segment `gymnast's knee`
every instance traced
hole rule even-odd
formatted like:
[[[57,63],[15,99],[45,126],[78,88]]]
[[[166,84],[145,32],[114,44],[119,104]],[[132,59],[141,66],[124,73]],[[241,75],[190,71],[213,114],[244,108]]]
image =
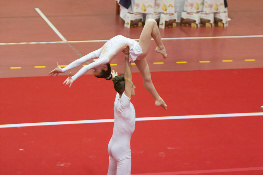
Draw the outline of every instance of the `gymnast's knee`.
[[[144,84],[148,83],[152,83],[151,74],[150,73],[146,75],[143,77],[143,80]]]
[[[157,23],[156,20],[152,19],[149,19],[147,20],[145,25],[150,25],[154,26],[158,24]]]

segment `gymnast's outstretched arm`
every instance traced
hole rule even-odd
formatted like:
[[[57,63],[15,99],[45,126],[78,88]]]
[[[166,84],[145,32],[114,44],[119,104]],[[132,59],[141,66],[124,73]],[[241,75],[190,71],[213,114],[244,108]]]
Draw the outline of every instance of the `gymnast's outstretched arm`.
[[[64,68],[63,67],[62,72],[65,72],[69,70],[79,66],[86,62],[87,61],[91,59],[98,58],[101,54],[101,52],[102,48],[99,49],[94,51],[74,61]]]
[[[85,66],[86,68],[84,73],[90,69],[94,68],[95,67],[100,65],[105,64],[109,62],[114,58],[116,54],[122,51],[127,52],[128,52],[129,47],[125,44],[120,47],[113,52],[115,54],[110,54],[110,56],[107,56],[108,54],[102,52],[105,52],[103,48],[105,47],[103,47],[95,51],[90,53],[71,63],[69,65],[62,69],[62,72],[65,72],[69,70],[79,66],[85,62],[91,59],[95,58],[99,58],[99,59],[95,61],[101,61],[96,63],[98,64],[92,63],[91,63],[92,65],[89,64],[88,67]],[[74,76],[72,77],[74,80],[78,78],[80,76]],[[81,69],[80,73],[82,76],[81,72],[85,70]],[[91,68],[89,66],[93,66]],[[73,78],[76,77],[75,79]]]
[[[74,81],[85,73],[89,70],[96,67],[104,64],[109,63],[109,62],[111,58],[107,55],[103,55],[105,56],[100,56],[100,58],[93,62],[87,65],[82,68],[73,76],[69,75],[69,77],[65,80],[63,84],[71,86],[71,85]]]
[[[62,73],[79,66],[87,61],[91,59],[98,58],[101,54],[102,48],[99,49],[94,51],[74,61],[64,68],[62,69],[58,64],[57,62],[57,67],[50,72],[49,75],[59,75],[57,74]]]
[[[72,77],[73,81],[74,81],[85,73],[89,70],[96,67],[104,64],[109,63],[110,60],[108,56],[105,56],[101,57],[95,61],[87,65],[82,68],[73,76]]]

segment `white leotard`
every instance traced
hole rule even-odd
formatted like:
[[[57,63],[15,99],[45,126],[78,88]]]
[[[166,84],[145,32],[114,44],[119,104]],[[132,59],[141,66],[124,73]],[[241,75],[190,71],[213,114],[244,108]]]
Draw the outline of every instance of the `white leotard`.
[[[103,47],[84,56],[79,59],[74,61],[64,68],[63,67],[62,72],[65,72],[78,66],[79,66],[87,61],[91,59],[98,58],[97,60],[85,66],[81,69],[73,76],[72,77],[73,81],[74,81],[79,77],[89,70],[103,64],[109,63],[110,59],[114,57],[117,53],[116,52],[125,45],[129,45],[129,62],[133,61],[138,60],[138,56],[142,54],[142,49],[138,42],[132,39],[128,38],[125,37],[121,35],[117,35],[105,43]]]
[[[105,46],[105,53],[109,54],[110,55],[115,55],[117,50],[124,45],[129,45],[129,61],[135,61],[138,57],[138,56],[142,54],[142,49],[138,42],[135,40],[125,37],[121,35],[117,35],[106,42],[104,46]]]
[[[123,93],[120,99],[118,92],[116,96],[114,104],[114,123],[113,134],[110,141],[108,145],[108,152],[110,156],[109,168],[108,175],[115,174],[118,170],[117,174],[120,174],[125,175],[130,174],[131,164],[131,154],[130,143],[131,137],[135,129],[135,110],[133,105],[130,101],[130,98],[128,97]]]

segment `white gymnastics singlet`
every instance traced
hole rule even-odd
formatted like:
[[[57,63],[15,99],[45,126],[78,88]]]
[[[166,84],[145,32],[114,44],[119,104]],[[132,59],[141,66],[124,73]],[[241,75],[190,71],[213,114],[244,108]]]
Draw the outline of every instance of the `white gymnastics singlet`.
[[[105,52],[109,54],[110,56],[113,53],[115,56],[115,53],[119,48],[125,44],[128,44],[129,46],[129,62],[134,61],[136,60],[138,56],[142,54],[142,49],[138,42],[136,40],[125,37],[121,35],[117,35],[106,42],[104,46],[105,46]]]
[[[130,101],[130,98],[128,97],[123,93],[120,99],[118,92],[116,96],[114,104],[114,123],[113,134],[110,141],[108,145],[108,152],[110,157],[109,164],[109,168],[108,175],[115,174],[126,175],[130,174],[131,168],[131,154],[130,143],[131,137],[135,129],[135,110],[133,105]]]

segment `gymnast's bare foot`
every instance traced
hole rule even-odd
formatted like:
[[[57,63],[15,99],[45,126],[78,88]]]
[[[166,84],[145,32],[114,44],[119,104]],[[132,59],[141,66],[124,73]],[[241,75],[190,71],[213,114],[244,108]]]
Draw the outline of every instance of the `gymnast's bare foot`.
[[[165,102],[164,102],[162,98],[160,98],[160,99],[155,101],[155,106],[158,106],[156,107],[161,106],[166,110],[167,110],[167,106]]]
[[[164,46],[161,50],[161,48],[157,46],[155,50],[157,52],[161,53],[162,54],[164,59],[167,58],[167,55],[165,47]]]

